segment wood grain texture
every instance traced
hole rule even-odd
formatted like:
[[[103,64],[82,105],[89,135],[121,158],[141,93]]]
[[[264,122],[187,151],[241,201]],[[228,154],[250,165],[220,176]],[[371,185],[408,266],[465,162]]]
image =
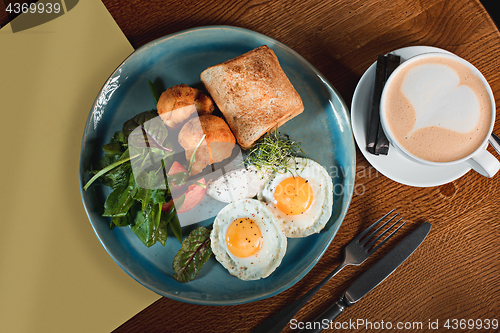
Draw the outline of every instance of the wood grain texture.
[[[489,180],[472,172],[449,184],[430,188],[416,188],[399,184],[378,173],[357,150],[356,187],[350,209],[336,237],[323,257],[305,278],[286,291],[272,298],[244,305],[216,307],[191,305],[162,298],[119,327],[115,332],[192,332],[247,332],[300,296],[327,275],[341,261],[341,249],[372,221],[394,207],[411,223],[404,229],[406,234],[423,221],[430,221],[433,227],[428,238],[412,257],[379,286],[338,318],[341,323],[363,319],[373,322],[422,322],[422,329],[411,329],[407,332],[425,332],[429,321],[439,320],[441,328],[432,332],[446,332],[442,325],[448,319],[500,319],[500,256],[498,250],[500,243],[500,174]],[[105,4],[134,47],[138,47],[156,38],[185,29],[205,25],[234,25],[266,34],[290,46],[319,69],[339,91],[349,106],[356,85],[364,71],[376,60],[376,56],[405,46],[426,45],[447,49],[468,60],[481,70],[492,87],[498,105],[500,96],[500,34],[479,1],[400,0],[394,1],[372,0],[329,1],[319,0],[295,1],[234,1],[152,2],[105,0]],[[297,321],[309,321],[339,298],[354,278],[387,252],[388,248],[381,250],[360,267],[349,267],[343,270],[319,292],[296,316]],[[341,330],[346,332],[381,331],[361,329]],[[500,122],[497,117],[495,128],[500,133]],[[293,331],[288,327],[285,332]]]
[[[417,188],[398,184],[376,171],[357,149],[356,186],[351,206],[339,232],[321,260],[303,279],[286,291],[274,297],[245,305],[214,307],[185,304],[163,297],[117,328],[115,332],[247,332],[303,294],[340,263],[342,248],[363,229],[390,209],[396,208],[409,222],[401,238],[424,220],[432,223],[431,233],[419,249],[383,283],[338,318],[341,323],[363,319],[373,322],[423,322],[423,329],[410,329],[405,332],[427,332],[428,321],[439,321],[441,328],[431,332],[446,332],[442,326],[447,319],[500,319],[500,174],[489,180],[472,172],[449,184],[430,188]],[[312,63],[337,89],[349,106],[356,85],[364,71],[376,60],[376,56],[405,46],[426,45],[447,49],[468,60],[482,71],[494,91],[496,102],[500,105],[500,33],[478,0],[302,0],[267,1],[263,0],[177,1],[102,0],[133,46],[137,48],[157,38],[189,28],[207,25],[233,25],[263,33],[288,45]],[[310,320],[339,298],[352,281],[387,252],[389,248],[380,250],[361,267],[347,267],[323,288],[296,316],[298,321]],[[347,329],[342,332],[378,332],[382,330]],[[500,123],[498,109],[495,132],[500,133]],[[0,16],[0,25],[7,23],[4,12]],[[453,332],[467,332],[459,329]]]

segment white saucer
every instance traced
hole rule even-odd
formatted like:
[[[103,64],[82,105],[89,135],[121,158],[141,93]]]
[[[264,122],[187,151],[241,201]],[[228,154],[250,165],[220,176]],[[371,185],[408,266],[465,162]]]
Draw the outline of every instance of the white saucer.
[[[469,171],[470,167],[464,163],[443,167],[426,166],[412,161],[402,155],[395,147],[391,146],[388,155],[381,155],[377,156],[369,153],[366,149],[366,135],[368,127],[370,107],[373,92],[376,61],[365,72],[358,83],[354,93],[351,108],[351,119],[353,132],[357,145],[364,156],[375,169],[387,177],[395,181],[406,185],[420,187],[427,187],[436,186],[448,183],[459,178]],[[449,52],[440,48],[424,46],[414,46],[396,50],[390,53],[401,56],[401,63],[409,58],[422,53],[431,52]]]

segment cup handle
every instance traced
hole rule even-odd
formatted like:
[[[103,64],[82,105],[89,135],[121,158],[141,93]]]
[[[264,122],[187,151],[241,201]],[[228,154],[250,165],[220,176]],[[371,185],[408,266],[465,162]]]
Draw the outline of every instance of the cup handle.
[[[491,178],[499,171],[500,167],[500,162],[490,153],[486,149],[482,149],[481,151],[476,154],[468,160],[466,162],[469,166],[477,172],[484,176]]]

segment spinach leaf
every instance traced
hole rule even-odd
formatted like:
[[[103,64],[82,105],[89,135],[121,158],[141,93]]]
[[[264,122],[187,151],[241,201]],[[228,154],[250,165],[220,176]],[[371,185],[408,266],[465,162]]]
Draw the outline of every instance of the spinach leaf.
[[[120,216],[112,217],[110,227],[113,228],[114,226],[123,227],[128,226],[130,223],[130,219],[131,215],[128,214],[124,216]]]
[[[149,79],[148,81],[148,85],[150,89],[155,105],[157,105],[160,95],[157,89],[154,84]]]
[[[126,146],[127,142],[127,138],[126,137],[123,133],[122,131],[116,131],[113,135],[111,139],[110,138],[110,143],[118,143]]]
[[[97,164],[98,170],[91,171],[94,175],[84,186],[85,191],[97,179],[113,189],[104,204],[104,211],[103,216],[111,217],[110,228],[130,226],[131,229],[144,244],[149,247],[158,242],[165,245],[169,234],[173,233],[181,243],[182,233],[174,206],[169,212],[162,212],[162,205],[167,201],[172,199],[167,180],[167,166],[171,165],[173,157],[173,143],[167,141],[168,133],[167,128],[155,110],[151,110],[138,114],[124,123],[121,131],[115,132],[108,144],[102,146],[104,156]],[[153,98],[157,104],[160,95],[154,84],[148,81]],[[184,182],[188,175],[184,174],[178,176],[180,182]]]
[[[108,144],[102,146],[105,155],[97,162],[97,170],[90,171],[95,175],[84,187],[85,191],[89,186],[93,182],[99,177],[103,184],[114,189],[128,182],[128,177],[130,173],[130,163],[126,163],[129,158],[129,150],[127,149],[126,140],[121,131],[117,131],[113,136]]]
[[[131,172],[131,167],[130,163],[124,163],[109,171],[101,177],[101,182],[105,185],[115,189],[124,185],[128,183]]]
[[[128,139],[128,144],[138,148],[154,148],[163,150],[168,151],[172,151],[171,149],[164,146],[164,144],[168,136],[168,129],[159,116],[158,116],[143,122],[145,123],[140,124],[129,134]]]
[[[125,216],[130,208],[134,203],[134,196],[137,191],[137,187],[134,178],[133,174],[129,175],[129,180],[128,184],[123,185],[113,190],[108,197],[105,202],[104,207],[104,211],[103,216],[112,217]]]
[[[113,228],[114,226],[123,227],[133,224],[136,216],[137,214],[141,209],[141,204],[142,203],[135,201],[125,216],[118,216],[112,217],[110,227]]]
[[[149,172],[141,172],[137,177],[136,182],[139,186],[134,198],[135,199],[141,202],[143,207],[147,204],[157,204],[165,202],[165,190],[160,189],[161,185],[163,185],[162,180],[154,170]]]
[[[146,111],[138,114],[124,123],[122,128],[122,132],[126,139],[127,138],[128,138],[131,133],[139,126],[143,124],[147,121],[156,117],[158,117],[158,114],[153,110],[149,111]]]
[[[177,209],[180,209],[184,203],[186,195],[185,193],[178,198],[174,200],[174,204],[171,209],[171,211],[173,210],[174,211],[174,215],[170,221],[170,226],[174,234],[178,241],[182,243],[182,232],[181,228],[180,223],[176,214]]]
[[[116,164],[117,166],[111,169],[105,173],[100,177],[101,182],[105,185],[115,189],[128,183],[131,171],[131,163],[124,162],[126,163]],[[122,153],[116,157],[109,157],[110,163],[113,159],[117,160],[108,164],[108,166],[118,161],[125,160],[129,157],[129,153],[128,149]],[[105,163],[105,159],[109,156],[106,154],[100,162]],[[103,169],[107,167],[107,166],[104,166]]]
[[[104,153],[104,157],[99,160],[97,164],[98,170],[102,169],[115,162],[119,160],[123,153],[127,150],[126,143],[125,144],[119,141],[118,136],[123,136],[121,131],[114,133],[112,138],[108,144],[102,146]],[[93,173],[96,174],[95,170]]]
[[[203,266],[210,256],[212,252],[210,244],[210,231],[204,227],[200,226],[192,231],[183,241],[181,248],[175,257],[173,262],[174,278],[178,281],[184,283],[192,280],[196,277]]]
[[[170,226],[175,236],[180,243],[182,243],[182,232],[180,223],[178,218],[176,214],[170,221]]]
[[[165,228],[164,233],[165,231],[165,238],[167,234],[167,226],[171,225],[170,226],[170,227],[175,236],[181,244],[182,242],[182,233],[180,223],[176,214],[176,210],[175,205],[172,205],[168,212],[162,212],[162,215],[160,225],[161,226]],[[160,230],[163,231],[162,227]]]
[[[122,131],[118,131],[116,132],[115,132],[110,141],[108,144],[102,146],[102,148],[105,154],[105,156],[112,158],[117,158],[126,150],[127,146],[127,140],[124,135]]]
[[[175,208],[173,205],[168,212],[162,211],[161,214],[160,222],[158,230],[158,241],[164,245],[165,245],[167,239],[168,233],[167,227],[171,222],[172,219],[176,218],[176,213]]]
[[[118,156],[120,156],[123,152],[122,148],[124,147],[120,144],[121,143],[115,142],[113,143],[109,143],[105,145],[102,146],[102,148],[104,152],[106,157],[110,157],[112,158]]]
[[[120,158],[122,154],[117,154],[113,155],[109,154],[110,155],[105,154],[97,163],[96,165],[96,169],[91,171],[91,173],[96,174],[101,170],[107,167],[113,163],[117,162]]]
[[[84,190],[87,190],[88,188],[94,181],[110,171],[111,170],[115,168],[124,163],[126,163],[135,158],[139,156],[139,154],[134,155],[130,156],[127,149],[120,157],[117,161],[110,164],[100,170],[88,181],[84,187]]]
[[[160,225],[161,215],[161,208],[162,204],[148,204],[143,206],[142,210],[137,213],[134,223],[131,227],[131,229],[142,242],[148,247],[150,247],[156,243],[158,235],[158,230]]]
[[[164,217],[163,219],[164,213],[165,212],[161,212],[161,216],[159,225],[157,233],[157,241],[159,241],[164,247],[165,245],[167,240],[168,234],[167,228],[168,224],[168,221],[165,221]]]
[[[131,162],[135,172],[139,173],[143,171],[143,170],[160,169],[162,165],[161,161],[165,160],[170,161],[173,157],[173,152],[171,152],[155,148],[147,148],[149,149],[138,148],[134,146],[130,146],[130,154],[138,154],[140,157]]]

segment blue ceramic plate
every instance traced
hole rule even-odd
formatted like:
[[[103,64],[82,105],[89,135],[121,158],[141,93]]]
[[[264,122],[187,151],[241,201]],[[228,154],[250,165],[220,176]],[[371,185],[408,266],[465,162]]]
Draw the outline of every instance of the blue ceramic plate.
[[[245,29],[225,26],[214,26],[192,29],[161,38],[142,47],[129,56],[110,77],[98,95],[88,118],[83,137],[79,175],[81,189],[91,176],[89,170],[102,155],[101,145],[108,143],[114,132],[121,129],[124,122],[138,113],[155,108],[147,83],[148,79],[152,81],[159,80],[167,87],[182,83],[194,86],[201,86],[200,73],[208,67],[230,59],[265,44],[274,50],[285,72],[304,101],[305,110],[302,114],[287,122],[280,130],[300,142],[307,156],[323,165],[331,175],[334,183],[334,203],[332,216],[324,231],[306,238],[289,239],[286,255],[278,269],[267,278],[255,281],[242,281],[230,275],[212,256],[194,281],[182,284],[173,279],[172,261],[181,244],[174,238],[169,238],[165,247],[158,243],[147,249],[128,227],[109,229],[109,219],[101,216],[105,199],[110,190],[96,181],[87,191],[81,190],[82,200],[92,226],[102,245],[119,266],[137,281],[158,294],[183,302],[208,305],[231,305],[260,300],[277,294],[292,286],[308,273],[325,252],[341,225],[352,197],[355,171],[355,148],[346,105],[339,94],[315,68],[290,48],[271,38]],[[210,228],[212,218],[199,223]]]

